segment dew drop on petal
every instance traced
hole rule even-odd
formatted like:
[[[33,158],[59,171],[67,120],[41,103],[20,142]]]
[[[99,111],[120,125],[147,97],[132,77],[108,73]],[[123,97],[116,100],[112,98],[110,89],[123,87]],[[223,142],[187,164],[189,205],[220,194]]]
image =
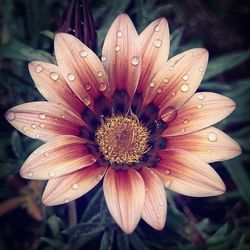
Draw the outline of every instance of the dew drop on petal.
[[[198,54],[194,52],[192,54],[193,58],[194,57]]]
[[[185,82],[186,81],[189,79],[188,75],[185,74],[182,78]]]
[[[50,74],[50,78],[55,81],[59,79],[59,75],[57,73],[53,72]]]
[[[11,111],[8,111],[5,115],[5,116],[8,121],[12,121],[15,120],[15,113]]]
[[[33,124],[30,126],[34,129],[37,127],[35,126],[37,125]]]
[[[208,149],[207,152],[210,153],[213,151],[210,149]]]
[[[33,172],[32,171],[28,171],[27,176],[29,177],[33,177]]]
[[[170,180],[166,181],[164,184],[165,188],[169,188],[171,185],[172,181]]]
[[[184,83],[181,87],[181,91],[184,92],[188,92],[189,89],[189,85],[186,83]]]
[[[159,26],[155,26],[154,30],[155,32],[159,32],[160,31],[160,27]]]
[[[88,56],[88,54],[86,50],[82,50],[82,52],[81,50],[79,54],[80,56],[80,57],[84,58]]]
[[[75,184],[71,184],[73,185],[71,186],[73,190],[79,189],[77,188],[79,187],[77,183],[73,183]]]
[[[156,83],[152,81],[152,83],[151,81],[149,85],[151,88],[155,87]]]
[[[185,124],[187,124],[189,122],[186,118],[183,122]]]
[[[120,51],[120,46],[116,45],[115,48],[116,53],[117,52]]]
[[[183,127],[181,130],[181,133],[185,133],[186,131],[185,127],[184,129]]]
[[[49,157],[50,153],[48,151],[43,154],[45,157]]]
[[[123,34],[122,31],[117,31],[116,34],[117,37],[120,38],[121,38]]]
[[[43,69],[43,68],[40,64],[36,66],[35,71],[36,73],[40,73]]]
[[[157,217],[160,218],[160,214],[157,214]]]
[[[200,72],[203,72],[204,70],[203,66],[202,68],[201,66],[199,69]]]
[[[153,43],[156,48],[160,48],[162,44],[162,40],[158,39],[156,39],[156,41],[155,39]]]
[[[99,86],[99,91],[103,92],[104,91],[107,89],[107,85],[104,83],[100,83]]]
[[[170,175],[171,173],[172,172],[168,169],[166,169],[165,172],[166,175]]]
[[[106,57],[104,56],[102,56],[101,59],[101,61],[104,61],[102,62],[106,61]]]
[[[49,177],[54,177],[55,176],[55,172],[53,171],[51,171],[48,173]]]
[[[172,66],[170,66],[169,69],[171,71],[175,68]]]
[[[172,92],[172,94],[170,95],[175,96],[176,94],[176,92]]]
[[[98,71],[97,74],[98,77],[102,77],[103,75],[104,74],[100,71]]]
[[[161,201],[160,203],[159,201],[159,205],[162,206],[165,204]]]
[[[38,151],[36,150],[32,152],[34,153],[32,154],[37,155]]]
[[[86,106],[90,105],[90,103],[91,103],[89,98],[84,98],[83,101]]]
[[[89,84],[85,84],[85,88],[86,90],[90,90],[91,89],[91,85]]]
[[[46,116],[44,113],[40,113],[38,116],[41,120],[45,120]]]
[[[203,94],[199,94],[198,97],[199,100],[204,100],[205,98],[205,96]]]
[[[70,81],[74,81],[75,80],[75,76],[71,73],[70,72],[67,76],[68,80]]]
[[[132,56],[131,63],[133,66],[137,66],[139,63],[139,57],[138,56],[134,56],[133,58]]]
[[[42,123],[38,126],[41,128],[45,128],[46,126],[46,125]]]
[[[200,103],[198,106],[197,104],[197,109],[202,109],[202,105]]]
[[[35,136],[36,138],[40,138],[40,134],[36,134]]]
[[[212,142],[218,141],[217,140],[217,135],[215,133],[211,132],[208,134],[208,140]]]
[[[158,88],[157,91],[158,94],[162,93],[162,89],[160,88]]]
[[[169,81],[169,80],[170,79],[166,78],[163,80],[166,85]]]
[[[25,132],[29,129],[25,126],[22,128],[23,132]]]
[[[64,199],[64,202],[67,203],[69,202],[69,199],[65,198],[67,199]]]

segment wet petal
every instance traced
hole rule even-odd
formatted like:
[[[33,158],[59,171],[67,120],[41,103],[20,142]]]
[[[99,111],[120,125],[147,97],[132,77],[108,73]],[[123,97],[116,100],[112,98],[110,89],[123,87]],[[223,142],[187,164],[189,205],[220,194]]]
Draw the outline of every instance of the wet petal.
[[[93,164],[96,160],[93,155],[89,153],[87,148],[85,145],[86,141],[78,137],[72,136],[64,136],[62,135],[52,139],[34,151],[27,159],[24,163],[20,171],[21,176],[25,178],[31,179],[44,180],[57,177],[71,173],[88,166]]]
[[[158,152],[161,159],[157,167],[153,169],[161,178],[165,184],[165,187],[181,194],[197,197],[203,197],[219,195],[225,193],[225,186],[223,182],[219,176],[212,167],[195,156],[193,154],[183,150],[167,149],[169,150],[163,150]]]
[[[193,97],[189,99],[187,103],[177,110],[177,114],[175,119],[169,123],[167,128],[163,133],[164,136],[172,136],[185,134],[197,131],[210,126],[220,121],[230,114],[235,108],[235,104],[232,100],[227,97],[215,93],[205,92],[200,93],[196,93]],[[162,119],[165,120],[164,115],[162,115]]]
[[[166,219],[167,207],[166,194],[163,183],[162,182],[155,172],[150,169],[146,167],[142,167],[139,173],[140,173],[144,181],[145,185],[146,194],[145,197],[145,201],[143,210],[142,217],[146,222],[154,228],[158,230],[162,230],[164,228]]]
[[[109,79],[112,94],[116,89],[123,90],[121,89],[126,89],[131,99],[133,95],[137,86],[140,75],[141,65],[142,63],[139,44],[138,35],[132,22],[129,17],[125,14],[120,14],[115,20],[111,26],[108,32],[104,42],[102,54],[102,60],[104,64]]]
[[[57,62],[62,73],[65,79],[69,86],[74,92],[82,101],[88,107],[93,110],[94,108],[94,100],[102,93],[107,95],[108,84],[106,75],[102,64],[97,55],[79,40],[73,36],[65,33],[58,33],[55,37],[55,53]]]
[[[192,133],[180,136],[169,137],[167,140],[167,147],[170,148],[182,149],[191,152],[202,160],[206,162],[224,161],[235,157],[242,153],[239,145],[232,139],[220,130],[213,127],[210,127],[205,129]]]
[[[144,203],[145,199],[145,186],[143,180],[137,171],[136,171],[131,168],[125,171],[121,170],[115,170],[110,166],[104,179],[104,193],[107,205],[111,214],[116,222],[121,227],[124,232],[128,234],[133,232],[141,217]]]
[[[153,100],[154,104],[158,107],[160,107],[160,112],[164,111],[165,108],[170,106],[175,108],[179,108],[182,105],[192,96],[199,86],[204,75],[208,60],[208,54],[207,50],[201,48],[197,48],[186,51],[172,58],[161,67],[158,72],[155,76],[151,81],[147,90],[145,97],[144,103],[147,104]]]
[[[34,81],[37,88],[44,97],[50,102],[61,104],[75,112],[79,114],[85,109],[83,104],[72,91],[69,87],[64,78],[58,66],[49,63],[37,61],[32,61],[34,62],[29,63],[29,69],[31,76]]]
[[[39,102],[34,102],[22,104],[14,107],[8,110],[5,114],[5,118],[9,121],[11,125],[24,134],[32,138],[39,139],[43,141],[47,141],[58,135],[80,135],[80,127],[85,125],[79,117],[69,110],[56,104],[42,101]]]
[[[43,196],[43,203],[48,206],[52,206],[62,204],[76,199],[83,195],[89,191],[95,186],[97,185],[102,178],[106,170],[104,167],[98,166],[94,164],[88,167],[82,169],[73,173],[49,180],[45,189]]]
[[[151,79],[152,79],[159,69],[168,58],[170,42],[169,33],[169,29],[167,21],[165,18],[159,18],[146,27],[146,29],[139,35],[139,39],[140,45],[142,49],[142,67],[140,80],[138,86],[138,92],[144,92],[149,85]]]

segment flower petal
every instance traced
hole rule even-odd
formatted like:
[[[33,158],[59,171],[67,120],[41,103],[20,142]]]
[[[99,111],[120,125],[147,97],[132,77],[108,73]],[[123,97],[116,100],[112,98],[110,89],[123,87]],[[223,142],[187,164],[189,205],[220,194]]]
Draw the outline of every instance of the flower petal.
[[[219,195],[225,193],[225,186],[223,182],[219,176],[212,167],[205,163],[201,160],[187,151],[181,150],[171,149],[163,150],[158,152],[161,159],[157,167],[153,169],[161,178],[165,182],[165,187],[181,194],[197,197],[203,197]]]
[[[139,35],[139,39],[140,45],[142,49],[142,67],[140,80],[138,86],[138,92],[144,92],[147,88],[149,86],[149,82],[154,76],[162,65],[167,61],[169,53],[170,40],[169,35],[169,29],[167,21],[165,18],[159,18],[146,27],[146,29]]]
[[[49,63],[37,61],[32,61],[29,65],[29,69],[31,76],[34,81],[37,88],[44,97],[50,102],[61,104],[75,112],[79,114],[83,111],[85,107],[83,104],[72,91],[69,87],[64,78],[58,66]]]
[[[150,169],[146,167],[142,167],[139,173],[142,177],[144,181],[145,185],[146,193],[145,198],[144,209],[143,207],[142,217],[146,222],[154,228],[158,230],[162,230],[164,228],[166,219],[167,207],[166,194],[163,183],[162,182],[155,172]]]
[[[21,176],[25,178],[31,179],[44,180],[68,174],[93,164],[96,160],[93,155],[89,154],[87,147],[84,145],[87,141],[77,137],[68,135],[64,136],[62,135],[52,139],[37,149],[27,158],[22,167],[20,171]]]
[[[140,75],[142,61],[139,46],[139,42],[138,35],[132,22],[129,17],[125,14],[120,14],[115,20],[111,26],[108,32],[104,42],[102,54],[102,60],[108,76],[110,84],[112,94],[116,89],[121,90],[126,89],[131,99],[137,86]]]
[[[154,104],[158,107],[160,107],[160,112],[162,113],[166,107],[170,106],[174,108],[178,108],[182,105],[192,96],[199,86],[204,75],[208,60],[208,51],[202,48],[197,48],[186,51],[172,58],[161,67],[158,72],[151,81],[147,90],[144,101],[145,105],[153,100]]]
[[[49,180],[45,189],[42,200],[44,204],[48,206],[52,206],[62,204],[76,199],[83,195],[89,191],[95,186],[97,185],[104,175],[106,168],[94,164],[90,166],[82,169],[73,173]]]
[[[241,149],[239,145],[232,139],[220,130],[213,127],[210,127],[205,129],[192,133],[181,136],[168,137],[167,142],[167,147],[171,148],[182,149],[191,152],[202,160],[206,162],[224,161],[235,157],[241,154]]]
[[[177,113],[175,119],[169,123],[167,129],[161,134],[164,136],[173,136],[185,134],[197,131],[210,126],[220,121],[230,114],[235,108],[235,104],[232,100],[227,97],[215,93],[205,92],[200,93],[196,93],[187,103],[177,110]],[[168,122],[165,118],[165,115],[168,120],[169,114],[163,114],[161,118],[165,121]]]
[[[110,212],[114,219],[117,223],[122,229],[125,233],[129,234],[133,232],[141,217],[144,203],[145,199],[145,186],[143,180],[137,171],[136,171],[131,168],[125,171],[121,170],[116,170],[110,166],[104,179],[104,194],[106,201],[108,207]]]
[[[24,134],[32,138],[39,139],[43,141],[47,141],[52,138],[58,135],[80,135],[80,127],[85,126],[85,124],[79,117],[69,110],[56,104],[42,101],[39,102],[32,102],[19,105],[12,108],[8,110],[5,114],[5,118],[9,121],[11,125]]]
[[[97,55],[79,40],[75,37],[71,35],[64,33],[58,33],[55,37],[55,53],[57,62],[62,73],[65,79],[69,86],[74,92],[83,102],[88,107],[93,110],[94,108],[94,100],[98,98],[102,93],[108,95],[107,91],[108,85],[107,78],[102,64]]]

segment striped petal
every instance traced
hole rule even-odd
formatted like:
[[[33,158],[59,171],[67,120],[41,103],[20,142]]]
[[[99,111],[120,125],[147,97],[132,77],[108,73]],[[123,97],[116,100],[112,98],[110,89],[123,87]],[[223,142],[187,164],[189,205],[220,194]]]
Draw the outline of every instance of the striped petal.
[[[170,40],[169,35],[169,29],[167,21],[165,18],[159,18],[146,27],[146,29],[139,35],[139,39],[140,45],[142,49],[142,67],[140,80],[138,86],[138,92],[144,92],[147,88],[149,86],[149,82],[154,76],[162,65],[167,61],[169,53]]]
[[[108,207],[110,212],[114,219],[117,223],[122,229],[125,233],[129,234],[133,232],[139,221],[142,214],[143,207],[145,199],[145,186],[142,178],[139,173],[131,168],[125,171],[121,170],[116,170],[110,166],[104,179],[104,194],[106,201]]]
[[[143,207],[142,217],[147,223],[157,230],[161,230],[164,228],[166,219],[167,207],[166,194],[163,183],[162,182],[155,172],[150,169],[146,167],[142,167],[139,173],[142,177],[144,181],[146,193],[145,198],[144,209]]]
[[[56,178],[50,179],[47,184],[42,199],[44,204],[48,206],[52,206],[62,204],[76,199],[80,197],[89,191],[95,186],[97,185],[104,175],[106,168],[94,164],[90,166],[82,169],[73,173]]]
[[[85,145],[86,141],[78,137],[72,136],[64,136],[62,135],[52,139],[34,151],[27,159],[24,163],[20,171],[21,176],[25,178],[31,179],[44,180],[64,175],[69,174],[83,168],[93,164],[96,160],[93,155],[89,154],[88,150]]]
[[[10,123],[11,125],[24,134],[32,138],[39,139],[43,141],[47,141],[58,135],[80,135],[80,127],[85,125],[79,117],[69,110],[59,105],[47,102],[42,101],[40,102],[34,102],[22,104],[14,107],[10,109],[6,112],[5,117]]]
[[[69,86],[74,92],[83,102],[88,107],[93,110],[94,108],[94,100],[99,97],[101,93],[107,94],[108,84],[106,75],[102,64],[97,55],[79,40],[73,36],[65,33],[58,33],[55,37],[55,53],[57,62],[60,69],[65,79]]]
[[[40,93],[50,102],[61,104],[75,112],[79,114],[83,111],[85,107],[84,107],[83,103],[79,100],[69,87],[64,78],[58,66],[49,63],[37,61],[32,61],[34,62],[29,63],[29,71],[33,80],[34,80],[36,86]]]
[[[192,96],[199,86],[204,75],[208,60],[208,54],[207,50],[200,48],[192,49],[182,53],[172,58],[161,67],[158,72],[149,84],[149,88],[147,90],[144,101],[144,104],[147,104],[153,100],[154,104],[158,107],[160,107],[160,113],[162,113],[166,107],[170,106],[174,108],[178,108],[182,105]]]
[[[241,149],[239,145],[232,139],[220,130],[213,127],[211,127],[192,133],[180,136],[169,137],[167,140],[167,147],[170,148],[182,149],[188,151],[192,153],[202,160],[206,162],[224,161],[235,157],[241,154]]]
[[[161,159],[157,167],[153,169],[161,178],[165,184],[165,187],[181,194],[190,196],[199,197],[203,197],[219,195],[225,193],[225,186],[223,182],[219,176],[212,167],[205,163],[197,157],[186,151],[182,150],[169,149],[167,150],[163,150],[158,152]]]
[[[131,99],[137,86],[140,75],[142,61],[139,46],[139,42],[138,35],[132,22],[129,17],[125,14],[120,14],[115,20],[111,26],[108,32],[104,42],[102,54],[102,60],[106,69],[110,84],[112,94],[116,89],[121,90],[126,89]]]
[[[205,92],[197,93],[184,105],[175,112],[175,119],[169,123],[167,129],[161,134],[164,136],[173,136],[185,134],[197,131],[210,126],[220,121],[230,114],[235,108],[235,103],[230,99],[224,96],[215,93]],[[163,114],[161,118],[167,123],[169,118],[169,113],[165,113],[167,114]]]

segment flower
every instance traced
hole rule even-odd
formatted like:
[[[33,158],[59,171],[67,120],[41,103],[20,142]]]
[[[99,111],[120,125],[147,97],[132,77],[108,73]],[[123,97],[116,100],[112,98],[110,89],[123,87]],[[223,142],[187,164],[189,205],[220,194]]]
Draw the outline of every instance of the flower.
[[[42,180],[48,180],[43,196],[43,204],[48,205],[58,205],[78,198],[94,187],[104,177],[103,183],[104,195],[111,215],[125,233],[132,233],[141,218],[154,228],[160,230],[165,226],[167,206],[165,188],[187,195],[201,197],[219,195],[225,192],[225,185],[219,176],[208,163],[228,159],[239,155],[241,151],[237,143],[221,131],[211,126],[229,115],[235,108],[235,103],[227,97],[215,93],[203,92],[194,94],[202,79],[207,65],[208,53],[205,49],[199,48],[188,50],[167,61],[169,49],[169,33],[167,21],[163,18],[154,20],[139,36],[127,14],[121,14],[116,19],[108,32],[104,43],[101,61],[91,50],[72,35],[60,33],[55,36],[55,54],[58,66],[36,60],[29,64],[30,73],[38,89],[48,102],[44,101],[28,103],[14,107],[7,111],[6,118],[14,127],[26,135],[47,142],[29,156],[19,172],[24,178]]]

